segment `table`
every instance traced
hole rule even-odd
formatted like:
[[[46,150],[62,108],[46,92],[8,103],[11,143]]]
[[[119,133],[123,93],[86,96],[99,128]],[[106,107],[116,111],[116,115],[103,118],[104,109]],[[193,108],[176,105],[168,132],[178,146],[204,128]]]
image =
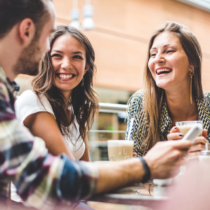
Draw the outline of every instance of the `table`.
[[[140,205],[148,207],[152,205],[152,206],[161,204],[159,203],[165,201],[169,198],[163,197],[157,197],[142,195],[136,195],[116,194],[106,193],[108,194],[104,194],[96,196],[95,196],[89,199],[89,201],[101,202],[117,204],[132,205]]]
[[[89,201],[100,202],[116,204],[131,205],[135,205],[149,207],[159,205],[160,203],[165,201],[169,199],[168,198],[163,196],[154,196],[150,195],[147,193],[148,189],[147,185],[143,186],[144,185],[135,186],[129,186],[125,188],[120,189],[120,190],[108,193],[96,195],[89,199]],[[137,194],[137,192],[138,186],[139,188],[138,192],[142,193],[141,194]],[[142,194],[143,191],[143,196]],[[127,192],[126,190],[127,188]]]

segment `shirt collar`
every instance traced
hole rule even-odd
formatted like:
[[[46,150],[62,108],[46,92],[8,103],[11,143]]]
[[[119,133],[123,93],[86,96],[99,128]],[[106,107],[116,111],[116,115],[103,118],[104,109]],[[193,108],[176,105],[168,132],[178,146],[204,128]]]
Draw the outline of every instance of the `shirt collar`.
[[[10,81],[10,79],[6,77],[6,75],[3,69],[2,68],[1,66],[0,68],[0,77],[1,81],[3,81],[10,92],[13,93],[17,91],[19,91],[20,88],[18,84],[14,81]]]

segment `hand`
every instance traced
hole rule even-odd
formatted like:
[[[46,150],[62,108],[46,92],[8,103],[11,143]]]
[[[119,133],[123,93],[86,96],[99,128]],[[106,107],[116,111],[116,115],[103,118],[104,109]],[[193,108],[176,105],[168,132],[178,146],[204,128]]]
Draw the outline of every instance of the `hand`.
[[[207,139],[206,141],[207,135],[207,130],[205,129],[203,129],[202,136],[198,136],[195,140],[189,151],[189,153],[188,157],[194,157],[200,155],[200,151],[204,150],[205,148],[205,143],[208,143]],[[179,129],[177,127],[173,127],[170,132],[171,133],[167,135],[168,140],[179,140],[183,138],[185,136],[180,133],[179,134]]]
[[[133,157],[137,157],[137,153],[133,152]]]
[[[157,178],[162,179],[168,178],[175,175],[179,173],[179,168],[184,162],[184,161],[183,157],[187,155],[188,151],[191,146],[191,142],[187,140],[182,140],[184,141],[175,141],[159,142],[150,150],[148,152],[144,158],[150,168],[151,174],[151,179]]]
[[[178,128],[176,127],[172,127],[172,129],[171,129],[169,134],[167,135],[167,139],[170,140],[180,140],[185,136],[181,133],[180,133]]]
[[[198,156],[200,155],[200,151],[205,150],[205,144],[209,142],[206,140],[207,136],[207,131],[205,128],[202,133],[202,136],[198,136],[195,140],[189,151],[188,157],[193,157]]]

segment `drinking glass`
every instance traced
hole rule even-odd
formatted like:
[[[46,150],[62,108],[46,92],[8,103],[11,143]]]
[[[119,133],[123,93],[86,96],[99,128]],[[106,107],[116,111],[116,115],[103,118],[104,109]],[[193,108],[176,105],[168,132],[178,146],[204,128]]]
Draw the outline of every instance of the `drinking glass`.
[[[203,128],[203,122],[201,121],[178,121],[180,122],[176,122],[176,127],[180,130],[178,131],[184,135],[194,126],[198,124],[202,126],[202,130]],[[199,136],[203,135],[202,134],[202,131],[201,134]]]
[[[133,148],[134,142],[129,140],[109,140],[107,141],[108,151],[108,156],[110,161],[116,161],[128,159],[133,157]]]

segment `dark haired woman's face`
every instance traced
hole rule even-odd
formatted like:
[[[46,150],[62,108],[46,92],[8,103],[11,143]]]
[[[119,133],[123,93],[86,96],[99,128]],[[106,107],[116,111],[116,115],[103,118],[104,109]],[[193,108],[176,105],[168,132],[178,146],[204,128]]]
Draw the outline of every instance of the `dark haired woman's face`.
[[[86,52],[84,46],[75,38],[69,34],[64,34],[56,39],[52,47],[51,54],[51,59],[54,71],[54,84],[57,88],[61,90],[65,97],[69,97],[69,96],[74,88],[79,85],[86,71]]]
[[[150,57],[148,62],[148,66],[155,81],[157,86],[166,90],[176,90],[181,89],[184,87],[188,87],[190,82],[189,69],[190,71],[190,64],[187,55],[183,49],[181,44],[177,35],[171,32],[163,32],[156,37],[150,50]]]

